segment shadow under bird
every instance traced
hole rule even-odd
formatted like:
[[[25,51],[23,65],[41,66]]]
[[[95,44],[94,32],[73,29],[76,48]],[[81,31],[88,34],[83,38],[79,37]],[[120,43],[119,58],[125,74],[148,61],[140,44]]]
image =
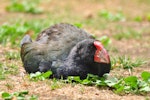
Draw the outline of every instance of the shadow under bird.
[[[21,57],[25,71],[29,73],[33,73],[38,71],[43,72],[50,70],[53,72],[53,77],[58,78],[67,78],[67,76],[80,76],[81,78],[85,78],[89,72],[90,73],[96,75],[101,76],[106,73],[109,73],[111,65],[110,60],[108,53],[100,42],[96,40],[88,33],[87,32],[72,25],[68,24],[60,23],[62,24],[57,24],[43,31],[38,35],[36,40],[32,41],[29,35],[25,35],[22,40],[21,43]]]

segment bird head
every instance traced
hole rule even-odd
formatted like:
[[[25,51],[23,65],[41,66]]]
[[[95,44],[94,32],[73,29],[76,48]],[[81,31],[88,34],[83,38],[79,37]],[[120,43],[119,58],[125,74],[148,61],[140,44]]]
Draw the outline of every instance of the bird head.
[[[101,43],[98,41],[94,41],[94,45],[96,48],[95,54],[94,57],[94,62],[103,63],[108,63],[106,64],[110,63],[110,59],[108,53]]]
[[[80,60],[78,61],[84,62],[90,64],[88,63],[92,63],[94,62],[99,63],[110,64],[110,59],[108,53],[101,43],[99,41],[91,39],[86,39],[80,42],[74,47],[70,53],[70,54],[75,55],[77,55],[73,57],[77,58],[81,58],[77,60]]]

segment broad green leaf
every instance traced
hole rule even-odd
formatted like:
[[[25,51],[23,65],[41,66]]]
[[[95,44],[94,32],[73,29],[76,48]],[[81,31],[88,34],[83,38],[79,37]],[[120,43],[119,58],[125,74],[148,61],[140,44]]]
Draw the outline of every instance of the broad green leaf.
[[[20,94],[18,95],[25,95],[29,93],[29,91],[23,91],[18,93]]]
[[[148,86],[141,88],[140,91],[145,92],[150,92],[150,86]]]
[[[95,84],[96,82],[96,86],[107,86],[107,84],[102,80],[96,80]]]
[[[25,97],[23,96],[17,96],[17,100],[25,100]]]
[[[39,76],[43,73],[39,72],[36,72],[35,75],[37,76]]]
[[[100,40],[104,46],[104,47],[108,47],[107,46],[112,43],[111,42],[110,38],[106,36],[103,36],[97,40]]]
[[[81,84],[88,85],[92,85],[92,81],[87,79],[84,79],[81,83]]]
[[[150,83],[149,79],[150,81],[150,72],[145,71],[143,72],[142,72],[141,76],[143,80],[148,82],[149,81]]]
[[[48,71],[44,73],[39,72],[33,73],[30,74],[30,79],[35,81],[42,80],[42,81],[45,80],[45,79],[50,77],[51,74],[52,76],[52,72],[50,71]]]
[[[79,28],[82,28],[82,24],[80,23],[75,23],[74,25]]]
[[[105,83],[110,87],[111,87],[118,83],[118,79],[116,78],[112,78],[108,80],[105,80]]]
[[[12,93],[12,94],[5,92],[2,93],[2,98],[5,100],[12,100],[13,97],[16,97],[17,99],[18,100],[38,100],[37,96],[33,95],[31,97],[29,96],[28,95],[29,92],[25,90],[26,91],[16,92]],[[26,99],[29,98],[31,99]],[[15,98],[15,100],[16,100],[16,99]]]
[[[36,95],[32,95],[29,100],[38,100],[38,97]]]
[[[138,79],[136,76],[130,76],[125,78],[124,77],[125,84],[126,84],[131,87],[136,88],[137,88],[138,83],[137,85]]]
[[[13,96],[12,95],[6,92],[3,92],[2,94],[2,98],[10,100],[8,99],[11,99]]]
[[[101,77],[96,76],[98,75],[88,74],[86,79],[93,81],[95,81],[99,79]]]
[[[43,74],[42,76],[45,78],[49,78],[52,74],[52,71],[48,71],[44,73]]]
[[[124,86],[122,85],[123,86],[116,84],[116,87],[119,87],[114,89],[116,90],[114,90],[116,94],[117,93],[122,93],[124,90]]]
[[[70,82],[75,81],[75,82],[79,82],[80,84],[81,80],[79,76],[68,76],[67,80]]]

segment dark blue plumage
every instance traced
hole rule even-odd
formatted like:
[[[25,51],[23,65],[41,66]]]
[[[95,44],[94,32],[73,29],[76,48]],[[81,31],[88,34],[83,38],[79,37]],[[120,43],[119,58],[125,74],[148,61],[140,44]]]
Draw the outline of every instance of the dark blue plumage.
[[[65,79],[68,76],[80,76],[81,78],[85,78],[88,73],[89,73],[101,76],[105,73],[108,73],[110,70],[110,61],[108,53],[106,51],[100,43],[95,41],[90,34],[81,29],[69,24],[57,24],[41,32],[38,36],[36,40],[37,41],[32,41],[29,35],[24,36],[24,37],[21,42],[21,58],[23,63],[24,69],[25,67],[26,72],[31,73],[38,72],[36,71],[45,72],[51,69],[53,73],[53,77],[60,78],[62,75]]]

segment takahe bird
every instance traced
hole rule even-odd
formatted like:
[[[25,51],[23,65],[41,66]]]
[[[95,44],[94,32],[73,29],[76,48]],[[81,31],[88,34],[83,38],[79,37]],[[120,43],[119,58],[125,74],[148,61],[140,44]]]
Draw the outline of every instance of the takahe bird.
[[[100,42],[97,41],[92,38],[90,34],[72,25],[68,24],[57,24],[45,30],[42,33],[41,32],[36,40],[33,43],[29,35],[24,36],[24,37],[21,42],[21,56],[24,68],[25,68],[26,72],[31,73],[38,72],[36,71],[45,72],[51,69],[53,73],[53,77],[60,78],[62,75],[65,79],[68,76],[80,76],[81,78],[85,78],[88,73],[89,73],[101,76],[105,73],[109,73],[111,64],[110,63],[109,55]]]
[[[93,38],[92,35],[91,35],[83,30],[78,28],[74,26],[69,24],[61,23],[62,24],[57,24],[46,29],[39,34],[36,40],[37,41],[32,41],[29,35],[25,35],[21,42],[21,57],[25,70],[29,73],[33,73],[39,71],[43,72],[47,71],[50,67],[52,63],[52,61],[59,60],[65,60],[73,46],[74,46],[80,41],[87,39]],[[42,67],[45,66],[47,67]]]
[[[109,56],[107,52],[103,46],[100,42],[92,39],[86,39],[78,43],[72,49],[68,56],[65,60],[66,61],[59,62],[61,61],[52,62],[55,64],[52,64],[51,69],[53,73],[53,77],[57,78],[61,78],[61,75],[63,78],[67,78],[69,76],[80,76],[81,80],[82,79],[86,78],[88,73],[96,75],[101,76],[106,73],[109,73],[110,71],[111,65]]]

